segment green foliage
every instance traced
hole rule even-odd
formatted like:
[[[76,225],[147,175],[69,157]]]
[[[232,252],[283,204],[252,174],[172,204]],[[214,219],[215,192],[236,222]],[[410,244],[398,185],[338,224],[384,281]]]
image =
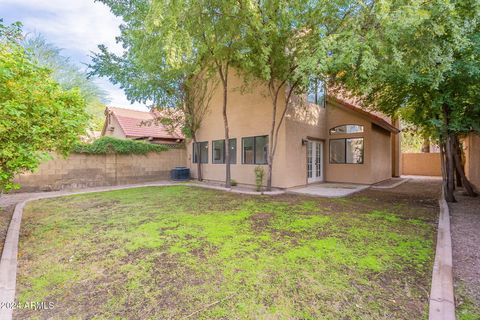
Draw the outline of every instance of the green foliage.
[[[264,177],[265,174],[264,169],[262,166],[256,166],[254,170],[255,174],[256,191],[260,192],[262,190]]]
[[[349,48],[339,47],[333,53],[337,66],[334,80],[362,99],[365,104],[393,116],[397,115],[421,129],[424,134],[435,140],[444,139],[448,133],[461,134],[480,130],[480,8],[477,1],[470,0],[453,2],[438,0],[425,2],[414,0],[397,0],[379,4],[372,2],[367,10],[360,11],[353,17],[357,22],[350,35],[346,35]]]
[[[417,153],[421,151],[423,144],[425,139],[421,136],[417,134],[414,132],[408,132],[402,131],[401,146],[401,148],[402,152],[411,153]]]
[[[167,146],[154,144],[142,141],[138,141],[126,139],[120,139],[112,137],[105,136],[98,139],[91,143],[81,143],[76,145],[73,151],[78,153],[99,154],[106,154],[110,153],[125,154],[146,154],[150,152],[160,152],[168,150]]]
[[[20,25],[4,26],[0,19],[0,191],[7,191],[17,186],[12,181],[15,175],[27,171],[34,170],[45,157],[48,152],[55,151],[65,155],[69,152],[78,140],[79,136],[85,133],[85,129],[88,119],[85,109],[85,101],[77,89],[65,90],[51,77],[51,71],[38,65],[19,43],[22,37]]]
[[[91,117],[90,124],[91,130],[101,130],[105,117],[104,112],[105,108],[105,104],[108,100],[108,96],[107,92],[103,90],[95,83],[93,78],[88,78],[86,72],[70,61],[70,59],[62,55],[61,49],[52,44],[47,42],[40,34],[26,37],[22,44],[31,54],[33,58],[37,61],[39,65],[52,70],[51,76],[57,81],[64,90],[78,89],[86,102],[86,111]]]

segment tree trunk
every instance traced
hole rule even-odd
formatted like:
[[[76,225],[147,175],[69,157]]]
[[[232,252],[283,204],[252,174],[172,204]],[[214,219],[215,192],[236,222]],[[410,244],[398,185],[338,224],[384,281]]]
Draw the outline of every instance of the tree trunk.
[[[455,164],[456,171],[465,190],[468,196],[472,196],[473,197],[477,196],[477,195],[472,185],[467,178],[465,174],[463,164],[459,155],[459,152],[461,152],[459,139],[455,136],[452,140],[453,146],[453,156]]]
[[[454,150],[453,148],[454,155],[454,159],[456,168],[455,170],[456,184],[457,187],[463,187],[463,185],[462,172],[464,175],[464,168],[462,160],[461,162],[462,155],[462,151],[461,149],[459,140],[457,136],[455,136],[453,143]],[[457,157],[458,159],[458,165],[457,162]]]
[[[229,127],[227,113],[228,89],[228,64],[226,64],[224,71],[222,65],[218,66],[219,70],[219,74],[221,78],[223,86],[223,105],[222,112],[224,124],[225,137],[225,141],[224,145],[225,149],[225,170],[226,168],[225,187],[227,188],[231,188],[231,170],[230,161],[229,138]]]
[[[452,139],[451,134],[448,134],[446,138],[446,144],[445,142],[446,148],[445,152],[446,166],[446,172],[447,186],[445,196],[447,202],[456,202],[454,195],[454,179],[455,169],[453,156]]]
[[[440,154],[441,165],[442,179],[442,191],[444,195],[444,197],[446,197],[447,183],[446,163],[445,156],[445,144],[444,142],[440,142],[439,144]]]
[[[421,149],[422,154],[423,153],[430,153],[430,139],[428,138],[424,138]]]
[[[444,179],[446,180],[444,184],[445,200],[448,202],[456,202],[454,195],[454,182],[455,166],[453,156],[453,143],[452,139],[453,135],[449,130],[450,116],[449,107],[447,104],[443,104],[442,108],[444,119],[443,119],[445,130],[441,135],[441,141],[443,145],[444,151],[445,168],[444,172]]]
[[[267,191],[270,191],[272,186],[273,168],[273,163],[277,145],[279,131],[285,117],[289,102],[297,83],[292,84],[289,89],[284,105],[283,111],[277,125],[276,122],[276,116],[278,104],[278,96],[281,90],[284,86],[286,82],[282,82],[276,90],[272,91],[273,89],[271,87],[271,94],[274,93],[273,100],[272,98],[273,112],[272,125],[271,129],[268,162],[267,188]]]
[[[463,185],[460,171],[455,158],[455,154],[454,156],[455,166],[455,186],[459,188],[463,187]]]
[[[272,101],[273,112],[272,117],[272,123],[270,132],[268,153],[268,157],[267,161],[268,165],[267,182],[266,190],[271,192],[272,184],[273,169],[274,149],[274,144],[276,120],[276,116],[278,96],[279,89],[275,90],[274,80],[271,80],[269,87],[271,96],[273,94]]]

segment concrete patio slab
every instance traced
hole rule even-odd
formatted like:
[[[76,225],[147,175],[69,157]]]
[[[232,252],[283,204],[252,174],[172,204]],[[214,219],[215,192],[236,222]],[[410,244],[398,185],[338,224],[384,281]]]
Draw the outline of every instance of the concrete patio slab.
[[[344,197],[352,194],[366,189],[370,187],[370,185],[351,184],[337,183],[318,183],[304,186],[291,188],[287,189],[287,192],[292,193],[302,194],[316,196],[331,198]]]

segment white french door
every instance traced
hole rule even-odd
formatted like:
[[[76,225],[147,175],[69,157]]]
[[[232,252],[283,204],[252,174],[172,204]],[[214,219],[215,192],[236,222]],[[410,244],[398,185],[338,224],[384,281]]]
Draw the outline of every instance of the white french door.
[[[313,141],[307,141],[307,173],[308,183],[311,183],[323,181],[323,142]]]

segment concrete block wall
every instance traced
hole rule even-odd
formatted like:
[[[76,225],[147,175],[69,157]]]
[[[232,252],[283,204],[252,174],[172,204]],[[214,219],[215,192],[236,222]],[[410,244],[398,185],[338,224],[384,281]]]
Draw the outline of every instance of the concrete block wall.
[[[43,162],[35,172],[22,174],[16,177],[15,182],[21,185],[21,192],[61,190],[67,188],[79,188],[155,181],[169,179],[170,175],[170,170],[177,166],[186,166],[186,149],[178,148],[159,153],[150,153],[146,155],[122,155],[110,154],[106,155],[72,154],[66,159],[58,155],[52,155],[53,159]]]
[[[441,167],[441,161],[439,153],[402,153],[402,157],[401,161],[402,167],[402,175],[411,175],[434,176],[442,176]]]

